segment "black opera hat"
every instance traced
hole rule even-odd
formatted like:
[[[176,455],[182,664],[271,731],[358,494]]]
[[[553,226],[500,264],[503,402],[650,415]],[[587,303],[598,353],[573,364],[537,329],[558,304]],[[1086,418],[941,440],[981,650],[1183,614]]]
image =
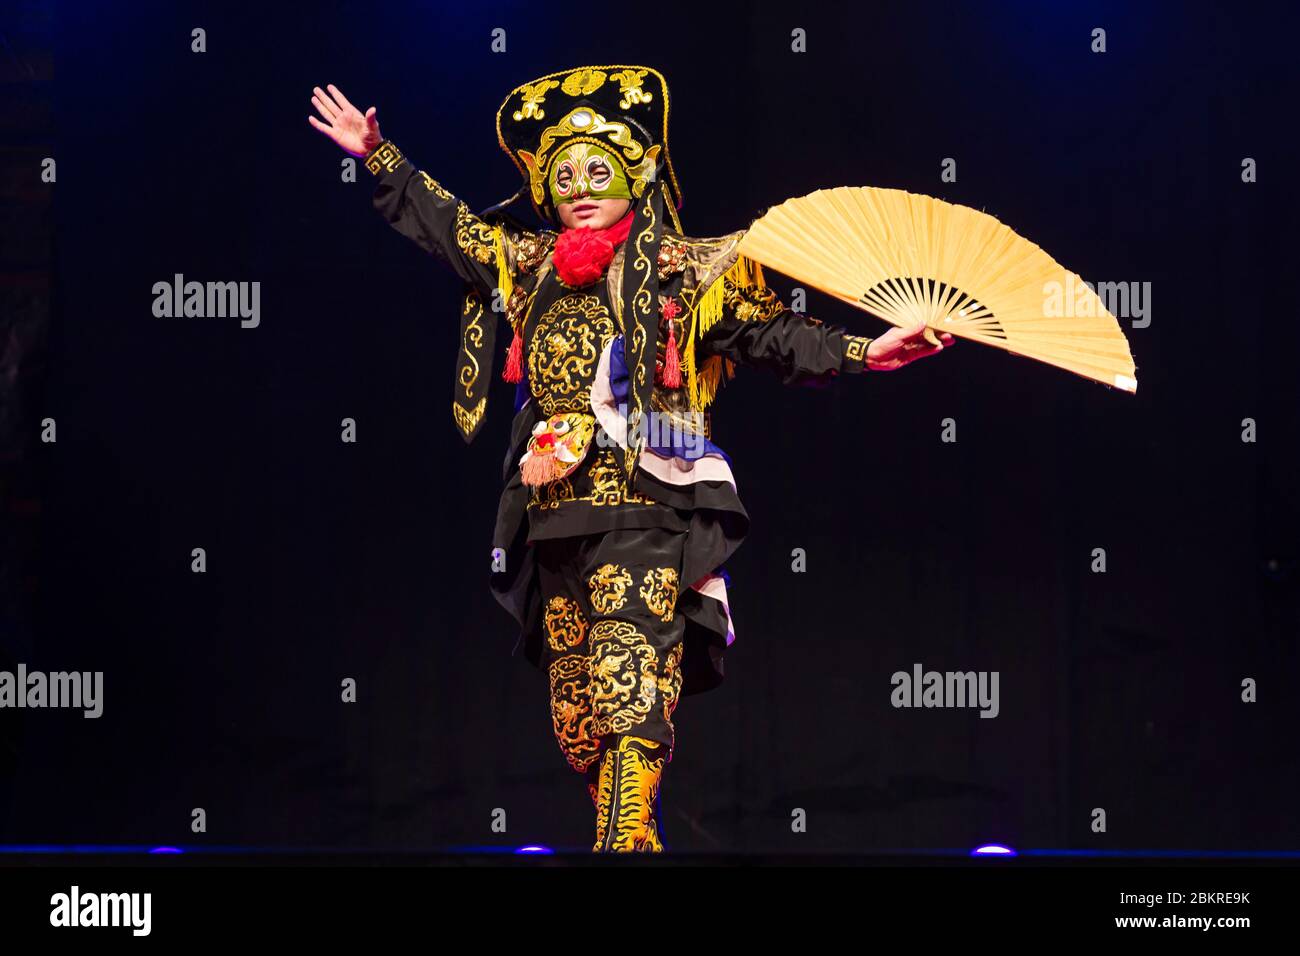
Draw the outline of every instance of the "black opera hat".
[[[553,225],[558,222],[546,185],[552,160],[573,142],[594,142],[612,154],[624,169],[634,200],[641,198],[650,182],[662,179],[668,196],[667,211],[678,232],[682,229],[676,212],[683,202],[668,151],[669,90],[660,72],[644,66],[613,65],[580,67],[549,74],[515,88],[497,111],[498,140],[526,180],[524,188],[539,216]]]

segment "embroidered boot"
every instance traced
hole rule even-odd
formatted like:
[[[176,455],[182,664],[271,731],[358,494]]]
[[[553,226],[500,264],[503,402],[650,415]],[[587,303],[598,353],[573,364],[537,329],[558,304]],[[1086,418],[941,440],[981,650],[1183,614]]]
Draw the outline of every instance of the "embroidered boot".
[[[596,787],[597,831],[593,852],[662,852],[663,848],[658,832],[656,813],[660,781],[667,756],[667,748],[660,743],[631,735],[619,735],[601,757],[598,782]]]

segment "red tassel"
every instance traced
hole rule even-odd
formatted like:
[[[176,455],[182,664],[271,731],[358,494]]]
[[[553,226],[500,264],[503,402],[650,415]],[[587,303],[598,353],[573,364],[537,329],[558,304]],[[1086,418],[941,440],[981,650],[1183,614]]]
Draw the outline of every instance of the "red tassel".
[[[665,352],[665,358],[663,376],[663,383],[666,388],[675,388],[681,387],[681,377],[679,357],[675,337],[675,323],[669,320],[670,332]]]
[[[505,367],[502,376],[503,380],[511,384],[519,383],[522,379],[522,340],[518,329],[516,328],[509,348]]]
[[[521,465],[521,476],[523,483],[532,486],[538,486],[548,483],[556,478],[558,470],[554,455],[546,455],[542,456],[534,454]]]

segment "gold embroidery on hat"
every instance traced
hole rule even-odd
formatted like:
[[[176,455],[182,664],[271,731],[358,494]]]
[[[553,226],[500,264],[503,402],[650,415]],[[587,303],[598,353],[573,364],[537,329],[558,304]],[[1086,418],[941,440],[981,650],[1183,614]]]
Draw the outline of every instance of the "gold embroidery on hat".
[[[606,74],[602,71],[589,68],[583,68],[566,77],[561,87],[563,92],[570,96],[584,96],[593,93],[605,82]]]
[[[542,105],[546,92],[558,86],[558,82],[547,79],[520,88],[522,99],[521,108],[513,113],[513,120],[520,121],[526,118],[540,120],[544,118],[544,111]]]
[[[653,98],[652,94],[643,91],[642,87],[647,71],[641,70],[626,69],[610,76],[612,80],[619,83],[623,97],[619,102],[620,108],[627,109],[636,104],[649,103]]]

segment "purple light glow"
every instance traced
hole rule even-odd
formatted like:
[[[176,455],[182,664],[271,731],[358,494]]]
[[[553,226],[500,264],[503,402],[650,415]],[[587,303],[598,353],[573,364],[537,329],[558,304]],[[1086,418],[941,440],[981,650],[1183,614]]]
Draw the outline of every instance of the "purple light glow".
[[[520,848],[515,851],[518,854],[550,854],[554,852],[551,849],[540,845],[529,845]]]

